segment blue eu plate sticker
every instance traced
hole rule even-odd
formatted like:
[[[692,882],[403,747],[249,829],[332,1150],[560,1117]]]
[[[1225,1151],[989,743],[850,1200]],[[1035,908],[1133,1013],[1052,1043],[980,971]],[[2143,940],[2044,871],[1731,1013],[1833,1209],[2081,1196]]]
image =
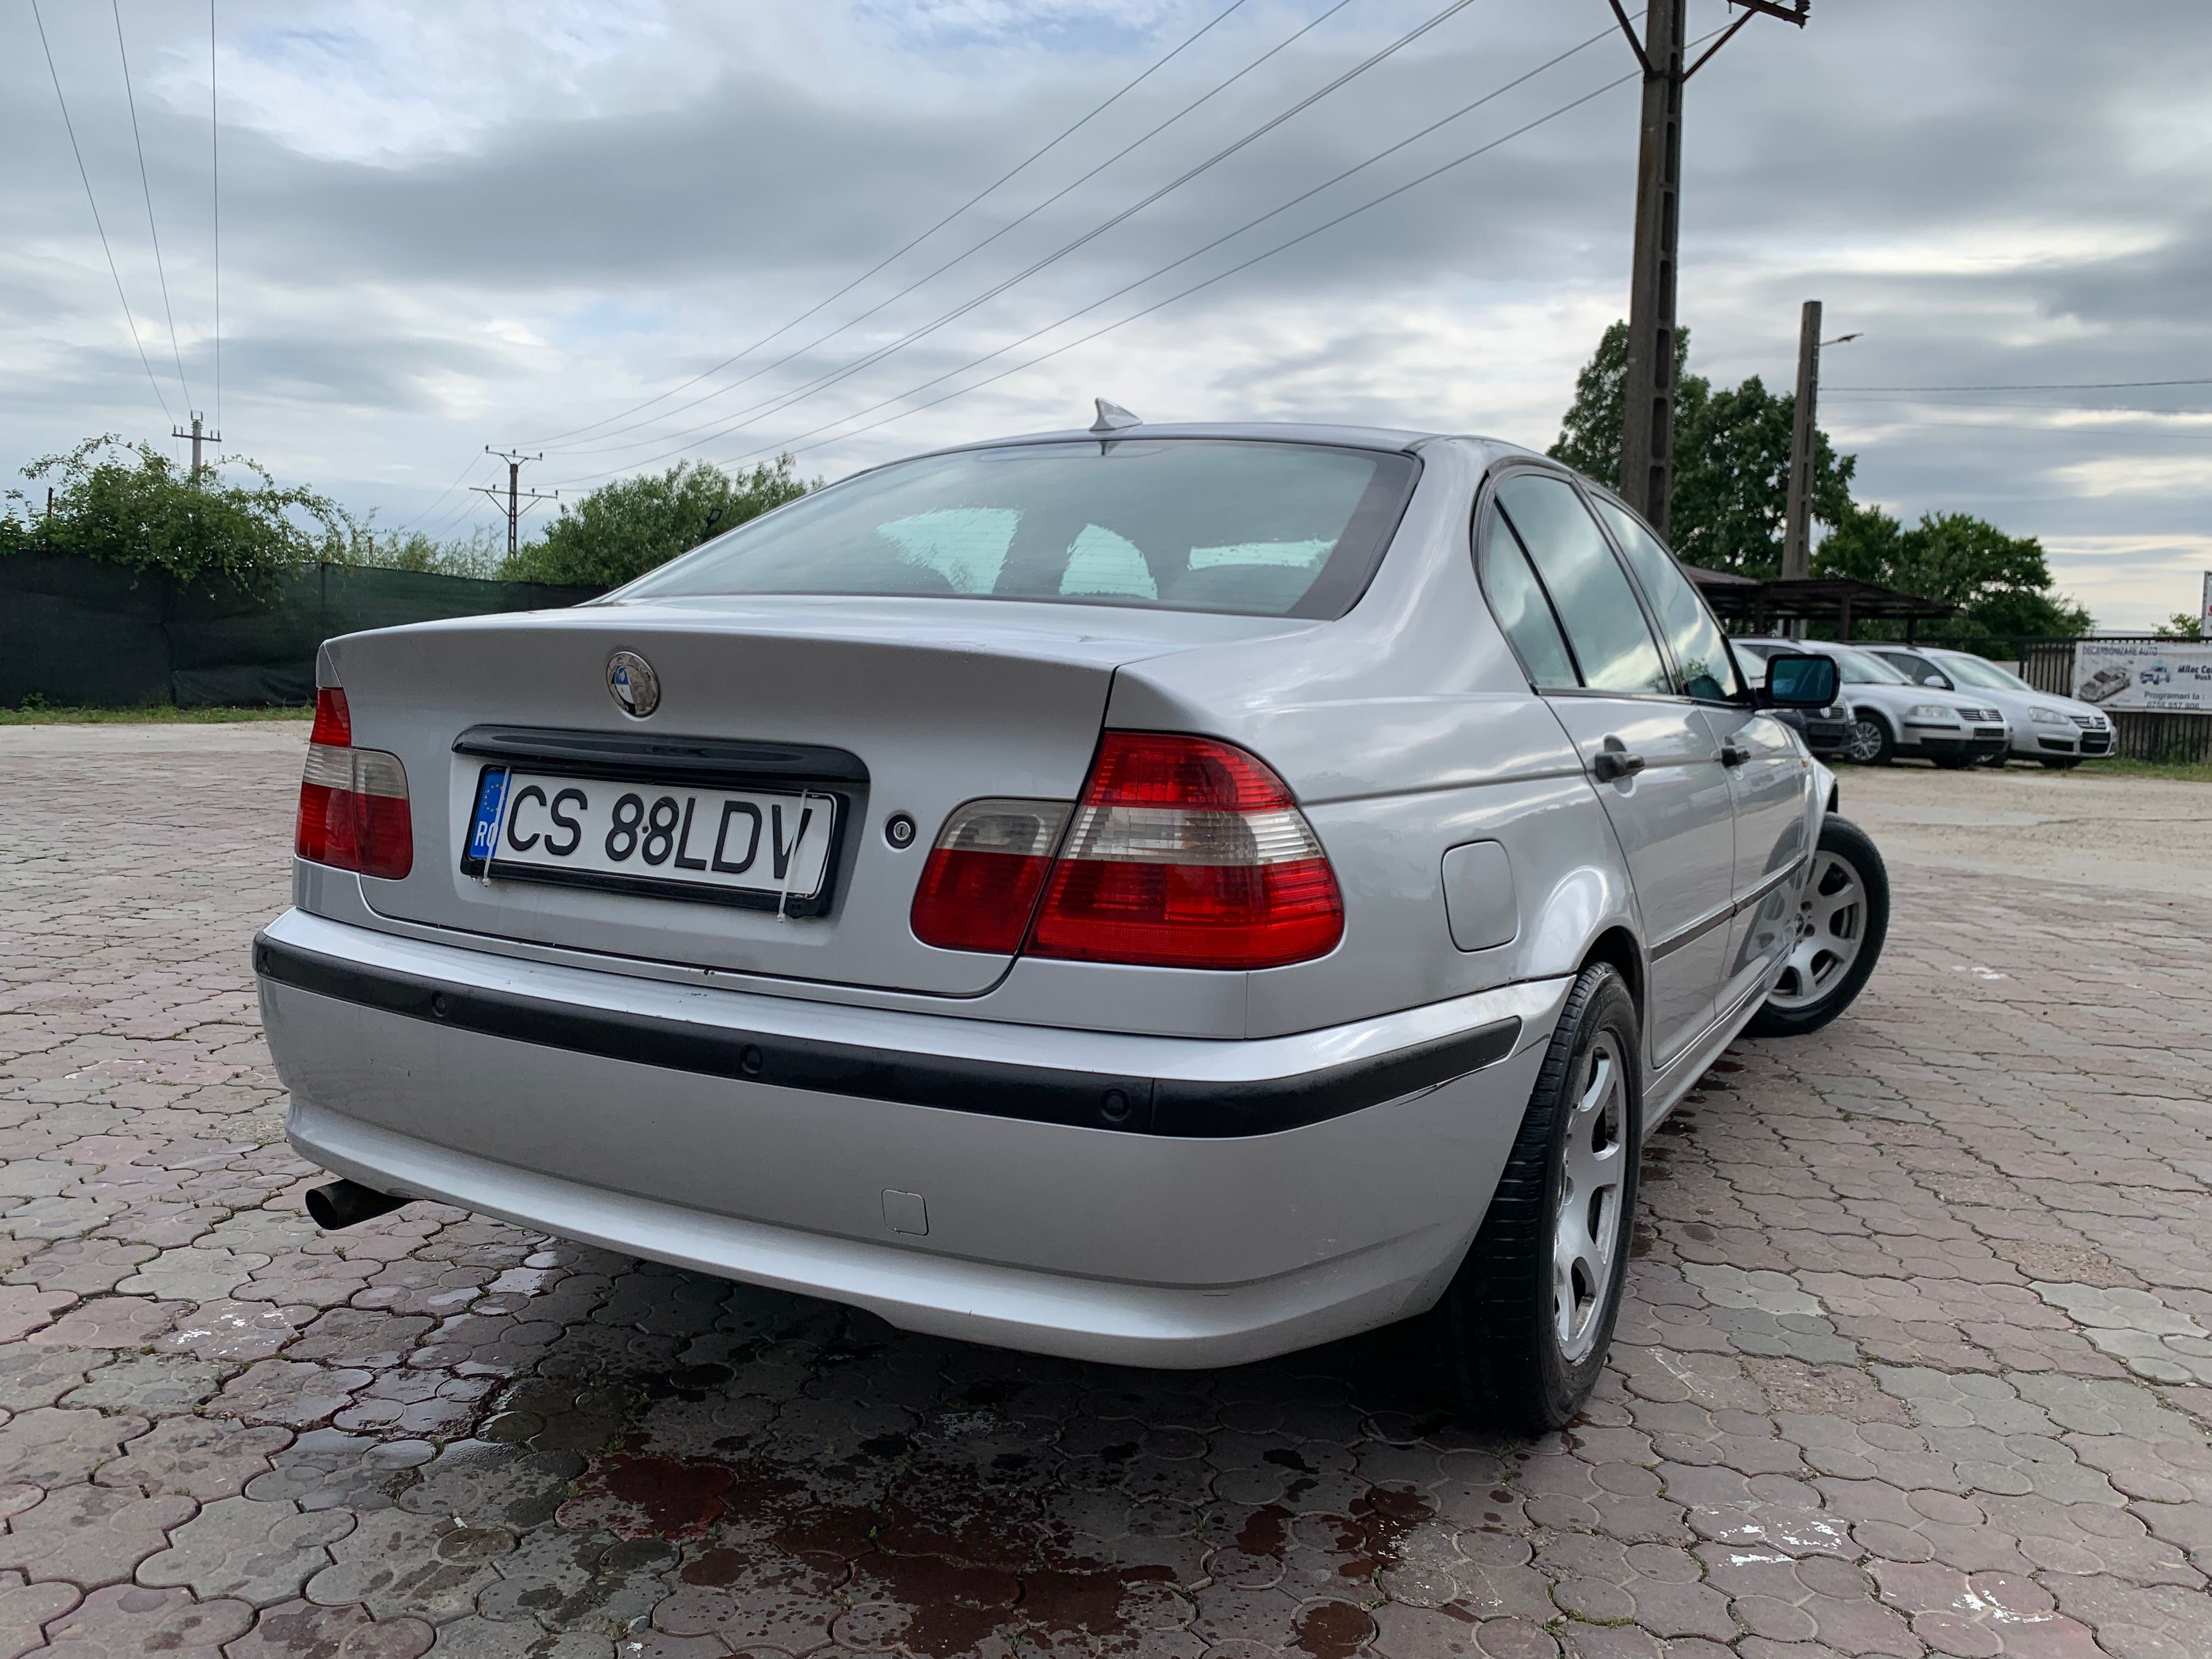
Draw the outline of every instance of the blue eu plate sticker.
[[[509,775],[504,769],[487,770],[482,781],[468,851],[470,859],[489,860],[495,852],[505,794]]]

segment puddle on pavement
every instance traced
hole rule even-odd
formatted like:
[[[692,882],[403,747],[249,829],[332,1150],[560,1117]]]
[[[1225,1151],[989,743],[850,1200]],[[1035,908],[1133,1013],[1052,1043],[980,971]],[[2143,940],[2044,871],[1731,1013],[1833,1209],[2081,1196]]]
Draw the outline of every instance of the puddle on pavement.
[[[1361,1478],[1349,1453],[1381,1455],[1414,1436],[1455,1443],[1403,1333],[1381,1333],[1270,1365],[1188,1376],[1118,1371],[906,1337],[858,1316],[791,1297],[787,1316],[686,1334],[684,1362],[659,1370],[547,1376],[576,1352],[605,1352],[605,1331],[556,1345],[537,1374],[506,1384],[474,1440],[449,1447],[397,1501],[455,1517],[498,1512],[527,1548],[568,1563],[559,1578],[514,1594],[511,1604],[556,1629],[632,1632],[644,1609],[682,1607],[670,1634],[711,1629],[740,1648],[829,1628],[849,1646],[900,1647],[921,1659],[1035,1649],[1085,1656],[1132,1652],[1189,1619],[1187,1596],[1217,1561],[1233,1561],[1293,1595],[1267,1643],[1315,1659],[1347,1659],[1376,1632],[1364,1606],[1425,1529],[1501,1527],[1513,1499],[1502,1456],[1451,1522],[1413,1485]],[[1216,1496],[1219,1477],[1277,1493],[1272,1501],[1230,1503]],[[1468,1437],[1456,1443],[1497,1456],[1506,1449]],[[1379,1413],[1394,1424],[1387,1443],[1373,1437]]]

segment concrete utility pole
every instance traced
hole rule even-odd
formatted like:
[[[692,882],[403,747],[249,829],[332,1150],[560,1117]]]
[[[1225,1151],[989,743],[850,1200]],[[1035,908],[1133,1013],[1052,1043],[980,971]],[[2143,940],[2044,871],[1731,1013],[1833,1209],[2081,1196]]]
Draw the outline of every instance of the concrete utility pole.
[[[1802,308],[1788,486],[1787,511],[1781,574],[1785,580],[1809,577],[1809,532],[1815,458],[1816,410],[1822,306],[1817,300],[1805,301]]]
[[[222,434],[216,431],[205,429],[203,413],[192,410],[190,429],[173,426],[173,437],[189,438],[191,443],[191,478],[195,484],[198,482],[202,471],[202,449],[204,442],[220,442]]]
[[[507,460],[509,476],[506,492],[505,512],[507,522],[507,553],[511,556],[518,550],[519,521],[522,503],[558,499],[558,492],[520,491],[519,473],[520,465],[542,460],[544,455],[524,455],[515,452],[497,451],[486,445],[485,452]],[[496,487],[472,486],[498,504],[500,493]]]
[[[1644,38],[1639,40],[1620,0],[1610,2],[1644,73],[1620,482],[1622,494],[1664,538],[1668,532],[1675,386],[1676,279],[1682,101],[1685,83],[1757,13],[1804,27],[1811,0],[1729,0],[1744,10],[1695,62],[1684,68],[1686,0],[1648,0]]]

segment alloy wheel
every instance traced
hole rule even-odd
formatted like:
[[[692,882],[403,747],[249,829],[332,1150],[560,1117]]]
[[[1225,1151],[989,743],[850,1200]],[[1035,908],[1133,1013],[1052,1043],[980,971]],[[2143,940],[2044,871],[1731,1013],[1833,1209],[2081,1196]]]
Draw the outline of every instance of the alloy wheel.
[[[1878,758],[1881,752],[1884,734],[1881,728],[1871,719],[1857,718],[1850,723],[1845,750],[1848,758],[1858,763],[1870,763]]]
[[[1801,936],[1767,1000],[1784,1011],[1802,1008],[1820,1000],[1850,968],[1857,957],[1864,933],[1866,917],[1865,890],[1856,867],[1833,852],[1817,853],[1800,904]]]
[[[1589,1048],[1583,1076],[1567,1126],[1553,1224],[1553,1322],[1561,1356],[1570,1365],[1583,1359],[1595,1342],[1624,1234],[1622,1194],[1626,1164],[1625,1073],[1611,1032],[1601,1030]]]

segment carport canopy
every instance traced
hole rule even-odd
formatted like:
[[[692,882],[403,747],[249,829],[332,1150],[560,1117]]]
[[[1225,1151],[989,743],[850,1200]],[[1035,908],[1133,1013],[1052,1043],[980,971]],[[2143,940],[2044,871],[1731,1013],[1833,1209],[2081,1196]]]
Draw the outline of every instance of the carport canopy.
[[[1957,606],[1853,578],[1756,579],[1684,564],[1682,568],[1730,628],[1763,634],[1777,623],[1800,621],[1834,624],[1838,639],[1850,640],[1856,622],[1867,619],[1900,620],[1905,623],[1907,641],[1915,639],[1918,621],[1946,618],[1960,614]]]

